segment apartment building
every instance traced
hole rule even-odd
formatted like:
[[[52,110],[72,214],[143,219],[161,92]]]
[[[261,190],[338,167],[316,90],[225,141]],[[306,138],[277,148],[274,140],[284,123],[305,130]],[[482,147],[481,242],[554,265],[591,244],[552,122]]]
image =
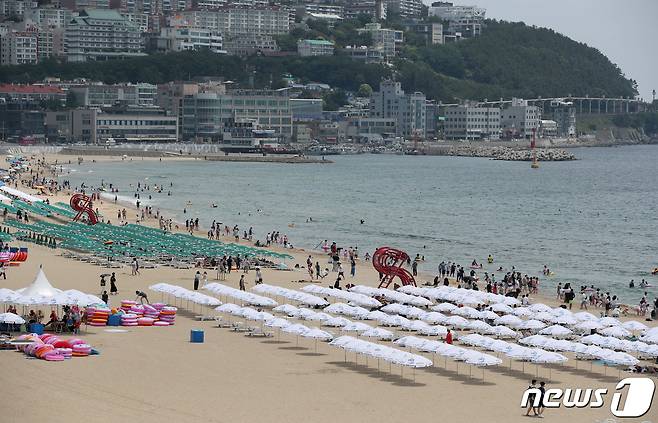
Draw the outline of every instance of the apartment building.
[[[481,107],[473,105],[461,105],[450,107],[446,110],[445,117],[445,138],[451,140],[497,140],[500,138],[501,126],[501,112],[500,108],[495,107]]]
[[[398,136],[412,137],[417,135],[424,138],[426,134],[426,97],[423,93],[417,92],[410,94],[406,94],[398,81],[385,80],[380,83],[379,91],[373,93],[370,99],[369,112],[369,118],[394,119],[396,122],[395,129]]]

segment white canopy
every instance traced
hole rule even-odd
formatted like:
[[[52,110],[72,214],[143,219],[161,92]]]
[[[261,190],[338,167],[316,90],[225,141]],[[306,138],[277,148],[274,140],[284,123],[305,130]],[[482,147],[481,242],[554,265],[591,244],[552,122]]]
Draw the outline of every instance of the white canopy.
[[[29,202],[42,202],[43,200],[35,196],[26,193],[17,189],[4,185],[0,186],[0,190],[8,194],[22,199]]]
[[[32,284],[24,288],[15,291],[25,297],[53,297],[62,292],[62,291],[53,287],[47,278],[42,268],[40,268]]]

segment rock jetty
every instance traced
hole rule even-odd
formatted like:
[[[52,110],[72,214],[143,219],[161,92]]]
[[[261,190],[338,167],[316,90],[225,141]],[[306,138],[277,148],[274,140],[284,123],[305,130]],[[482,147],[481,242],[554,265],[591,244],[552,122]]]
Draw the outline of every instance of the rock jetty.
[[[442,151],[432,151],[430,154],[453,156],[474,157],[490,158],[495,160],[514,161],[532,161],[533,154],[531,150],[527,149],[515,149],[507,147],[493,146],[495,147],[485,146],[454,146]],[[561,149],[537,149],[536,152],[538,161],[567,161],[576,160],[576,157],[571,153]]]

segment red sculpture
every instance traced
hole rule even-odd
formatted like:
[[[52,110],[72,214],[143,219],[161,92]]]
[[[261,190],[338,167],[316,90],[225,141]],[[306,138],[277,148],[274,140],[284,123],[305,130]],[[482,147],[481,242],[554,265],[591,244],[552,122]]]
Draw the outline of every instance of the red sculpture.
[[[404,251],[388,247],[379,247],[373,255],[372,262],[374,267],[383,277],[380,282],[379,288],[387,288],[396,277],[400,279],[403,285],[411,285],[416,286],[415,280],[409,271],[402,267],[410,258]]]
[[[74,194],[70,200],[70,205],[72,209],[78,212],[72,221],[78,221],[83,214],[87,214],[88,218],[88,223],[92,225],[98,223],[98,218],[92,207],[92,202],[91,198],[83,194]]]

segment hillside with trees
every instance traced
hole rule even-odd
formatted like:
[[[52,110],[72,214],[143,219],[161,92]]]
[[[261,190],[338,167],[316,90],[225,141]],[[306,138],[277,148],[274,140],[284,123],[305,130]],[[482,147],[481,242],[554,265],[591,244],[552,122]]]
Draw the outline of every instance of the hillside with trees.
[[[452,102],[462,99],[493,99],[513,96],[530,98],[575,95],[605,96],[610,97],[637,95],[636,83],[625,77],[621,70],[597,50],[548,29],[531,27],[520,23],[489,21],[481,37],[444,45],[424,46],[412,41],[404,46],[399,57],[391,65],[362,63],[341,55],[303,58],[296,56],[271,57],[255,56],[244,58],[220,55],[205,51],[177,53],[103,62],[61,63],[51,60],[35,65],[0,67],[0,82],[30,83],[40,81],[49,76],[65,79],[84,78],[111,83],[122,81],[160,83],[173,80],[183,80],[201,76],[221,76],[248,86],[250,75],[254,75],[254,86],[278,88],[284,86],[283,75],[289,74],[305,82],[311,81],[325,83],[342,90],[356,92],[363,83],[376,88],[383,77],[396,77],[407,91],[422,91],[431,99]],[[362,22],[353,21],[342,24],[333,29],[311,23],[308,30],[294,32],[278,39],[284,50],[292,50],[297,38],[311,36],[330,39],[342,46],[353,42],[367,44],[371,40],[356,31]]]

